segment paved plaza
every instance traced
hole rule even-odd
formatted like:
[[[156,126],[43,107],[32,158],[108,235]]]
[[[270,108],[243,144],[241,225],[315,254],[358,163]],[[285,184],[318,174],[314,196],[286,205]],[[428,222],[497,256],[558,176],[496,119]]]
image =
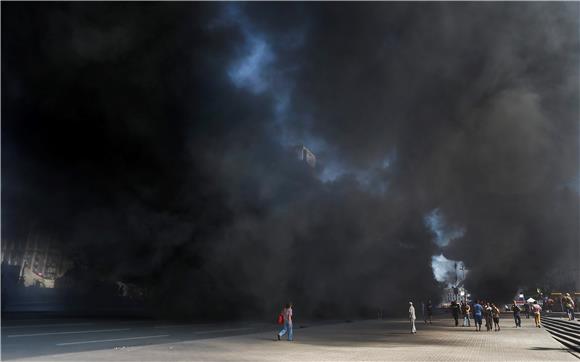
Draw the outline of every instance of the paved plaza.
[[[317,324],[302,325],[297,321],[295,329],[295,341],[274,341],[276,326],[262,323],[243,323],[232,325],[203,324],[187,325],[183,324],[171,325],[148,321],[102,322],[81,321],[55,322],[44,324],[33,324],[29,321],[22,325],[12,323],[2,328],[2,360],[35,361],[392,361],[568,361],[579,360],[576,356],[565,349],[543,329],[534,328],[532,319],[523,319],[523,328],[515,329],[507,314],[502,320],[502,330],[498,332],[475,332],[474,328],[453,327],[451,319],[435,319],[433,325],[417,324],[418,334],[411,335],[407,321],[401,319],[354,321],[349,323]]]

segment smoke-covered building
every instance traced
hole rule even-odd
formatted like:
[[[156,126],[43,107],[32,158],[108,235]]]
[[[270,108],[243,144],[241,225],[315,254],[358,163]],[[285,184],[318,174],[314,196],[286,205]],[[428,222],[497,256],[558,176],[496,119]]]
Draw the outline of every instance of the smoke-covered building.
[[[2,264],[6,266],[18,267],[19,271],[18,276],[19,282],[26,287],[31,286],[35,286],[49,288],[53,288],[55,279],[63,275],[70,265],[61,252],[49,238],[45,238],[36,233],[30,233],[25,243],[20,243],[13,241],[2,241],[1,256]]]
[[[450,286],[444,289],[441,295],[441,306],[446,307],[450,305],[454,301],[459,303],[464,302],[471,302],[471,295],[468,290],[464,288],[463,281],[460,285],[456,286]]]
[[[310,167],[315,168],[316,166],[316,157],[313,152],[308,149],[308,148],[301,144],[295,146],[294,150],[298,159],[304,162],[310,166]]]

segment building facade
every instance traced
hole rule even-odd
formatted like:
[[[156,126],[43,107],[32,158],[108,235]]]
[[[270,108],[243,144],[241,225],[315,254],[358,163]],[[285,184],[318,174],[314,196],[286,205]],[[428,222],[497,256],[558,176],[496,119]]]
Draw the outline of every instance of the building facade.
[[[30,233],[24,243],[7,240],[2,240],[1,257],[2,264],[6,266],[19,268],[18,279],[18,283],[27,287],[32,286],[47,288],[53,288],[55,279],[61,277],[70,266],[70,262],[68,262],[54,241],[49,238],[43,237],[35,233]]]
[[[301,144],[295,146],[294,150],[298,159],[304,162],[310,166],[310,167],[315,168],[316,166],[316,161],[317,163],[316,157],[313,152],[308,149],[308,148]]]

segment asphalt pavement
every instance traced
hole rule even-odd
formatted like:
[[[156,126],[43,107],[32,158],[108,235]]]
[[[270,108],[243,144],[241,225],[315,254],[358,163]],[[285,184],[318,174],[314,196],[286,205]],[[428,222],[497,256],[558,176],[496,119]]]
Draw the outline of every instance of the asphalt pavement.
[[[408,360],[419,361],[517,361],[549,360],[554,361],[577,360],[576,356],[567,350],[544,330],[533,327],[531,320],[523,320],[523,329],[514,328],[510,318],[502,318],[502,330],[498,332],[476,332],[473,327],[453,327],[450,318],[436,318],[432,326],[417,322],[418,334],[412,335],[407,320],[400,319],[355,321],[348,323],[315,323],[295,325],[295,341],[275,341],[275,333],[277,326],[272,323],[254,322],[222,323],[178,323],[166,321],[109,319],[55,319],[30,319],[5,321],[2,325],[2,360],[35,361],[313,361]]]
[[[272,325],[258,322],[230,323],[178,323],[170,321],[130,320],[117,319],[113,320],[83,319],[26,319],[8,321],[2,324],[2,360],[27,359],[35,357],[47,358],[64,353],[85,353],[82,360],[89,360],[92,351],[99,350],[114,350],[122,348],[160,344],[176,343],[205,338],[214,338],[263,332],[272,330]]]

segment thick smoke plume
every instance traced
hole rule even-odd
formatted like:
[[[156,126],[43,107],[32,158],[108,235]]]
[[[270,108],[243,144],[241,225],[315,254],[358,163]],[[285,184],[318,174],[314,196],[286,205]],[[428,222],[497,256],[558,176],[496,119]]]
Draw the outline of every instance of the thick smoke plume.
[[[383,307],[391,313],[405,312],[405,299],[437,298],[439,286],[431,268],[432,256],[444,253],[449,259],[462,260],[469,271],[467,285],[476,295],[510,299],[518,286],[531,285],[530,274],[540,278],[558,266],[571,275],[579,254],[578,3],[535,3],[211,4],[2,4],[2,240],[22,240],[31,227],[54,236],[75,263],[101,278],[131,281],[149,288],[153,305],[183,316],[240,317],[270,312],[289,299],[303,315],[326,316],[365,314]],[[436,209],[459,234],[442,245],[424,220]],[[302,142],[317,155],[319,163],[315,171],[297,160],[289,149]]]

